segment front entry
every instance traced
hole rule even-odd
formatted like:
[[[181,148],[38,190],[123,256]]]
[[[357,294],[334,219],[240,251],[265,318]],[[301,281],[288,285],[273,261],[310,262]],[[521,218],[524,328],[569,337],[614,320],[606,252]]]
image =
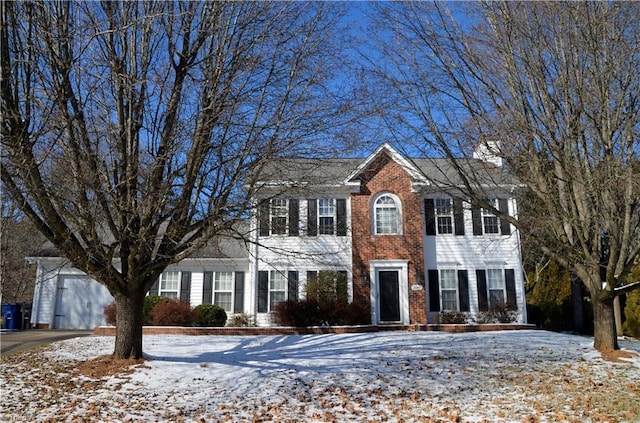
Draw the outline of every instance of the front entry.
[[[399,278],[399,274],[398,270],[386,270],[378,272],[378,276],[380,300],[380,322],[398,322],[401,320],[400,311]]]

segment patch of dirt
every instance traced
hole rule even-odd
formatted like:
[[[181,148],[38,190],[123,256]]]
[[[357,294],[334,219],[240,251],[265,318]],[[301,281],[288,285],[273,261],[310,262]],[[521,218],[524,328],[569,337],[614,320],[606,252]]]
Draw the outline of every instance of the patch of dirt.
[[[619,363],[628,362],[623,359],[632,359],[640,357],[640,354],[634,351],[620,350],[614,350],[612,351],[606,351],[601,353],[603,359],[607,361]]]
[[[75,373],[81,375],[96,379],[113,376],[133,373],[135,369],[143,366],[145,361],[144,359],[117,359],[112,355],[103,355],[91,360],[85,361],[79,364]]]

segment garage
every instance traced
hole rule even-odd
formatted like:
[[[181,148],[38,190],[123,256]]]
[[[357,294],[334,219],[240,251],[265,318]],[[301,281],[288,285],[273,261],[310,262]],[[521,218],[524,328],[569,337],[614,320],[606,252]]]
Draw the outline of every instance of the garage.
[[[103,312],[105,306],[112,302],[113,298],[104,286],[87,277],[71,275],[69,276],[61,275],[58,279],[56,293],[55,310],[53,324],[53,328],[58,329],[90,329],[106,324]]]

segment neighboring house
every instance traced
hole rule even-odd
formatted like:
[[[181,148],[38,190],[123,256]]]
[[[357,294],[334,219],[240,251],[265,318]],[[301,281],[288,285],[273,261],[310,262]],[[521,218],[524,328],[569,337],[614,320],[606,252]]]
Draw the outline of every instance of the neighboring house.
[[[214,303],[222,306],[229,314],[242,312],[253,316],[259,325],[270,325],[269,313],[280,301],[304,298],[306,281],[325,271],[339,272],[347,282],[347,299],[371,306],[371,324],[423,324],[436,321],[442,311],[458,311],[476,314],[497,305],[506,305],[517,311],[517,322],[524,323],[526,319],[523,273],[518,232],[508,223],[483,209],[475,208],[455,195],[456,175],[444,159],[408,159],[385,143],[366,159],[279,159],[265,170],[255,208],[249,223],[250,242],[212,242],[212,246],[168,268],[149,293],[185,299],[193,306],[203,303]],[[103,324],[102,308],[112,300],[105,289],[75,270],[64,266],[59,257],[37,257],[38,273],[32,320],[33,326],[62,328],[91,327]],[[518,185],[501,171],[500,164],[485,153],[477,159],[464,160],[464,165],[474,172],[485,172],[492,181],[499,180],[500,191],[490,194],[497,208],[514,216],[518,213],[511,191]],[[451,185],[445,190],[438,181],[445,180]]]

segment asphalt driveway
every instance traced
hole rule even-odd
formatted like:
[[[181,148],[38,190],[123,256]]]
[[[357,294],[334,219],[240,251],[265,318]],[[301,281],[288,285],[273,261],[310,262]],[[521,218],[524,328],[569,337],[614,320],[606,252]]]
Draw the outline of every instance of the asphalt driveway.
[[[5,355],[27,350],[42,345],[66,339],[91,335],[93,332],[89,330],[35,330],[5,331],[3,330],[0,334],[0,355]]]

